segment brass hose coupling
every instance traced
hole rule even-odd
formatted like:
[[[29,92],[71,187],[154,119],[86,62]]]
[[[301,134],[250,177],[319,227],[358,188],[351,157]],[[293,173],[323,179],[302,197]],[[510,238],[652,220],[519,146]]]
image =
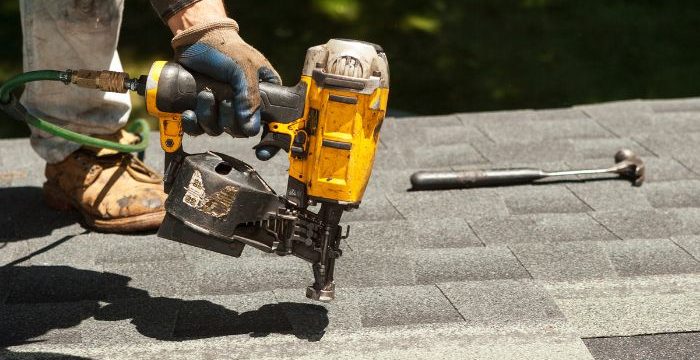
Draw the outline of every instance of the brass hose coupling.
[[[65,71],[69,74],[71,83],[84,88],[97,89],[107,92],[113,92],[124,93],[130,90],[130,81],[129,74],[125,72],[119,72],[104,70],[100,71],[80,69],[76,71],[70,70]]]

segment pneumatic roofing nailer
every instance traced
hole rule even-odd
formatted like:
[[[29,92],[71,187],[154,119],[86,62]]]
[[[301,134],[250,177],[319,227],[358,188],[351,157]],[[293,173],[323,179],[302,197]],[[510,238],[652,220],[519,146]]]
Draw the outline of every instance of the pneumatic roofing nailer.
[[[218,99],[232,98],[230,86],[215,83],[201,76],[194,76],[176,63],[156,62],[151,69],[143,87],[143,78],[137,86],[146,95],[148,112],[160,119],[161,145],[166,153],[165,185],[169,195],[166,205],[167,215],[158,233],[161,237],[238,257],[245,245],[281,255],[294,255],[312,263],[315,283],[307,288],[306,295],[314,300],[331,301],[335,295],[333,279],[335,260],[341,256],[340,241],[343,235],[339,224],[343,211],[358,207],[370,177],[380,130],[387,106],[389,82],[388,63],[383,51],[378,45],[348,40],[331,40],[327,44],[310,48],[307,52],[301,80],[296,86],[287,87],[261,82],[262,118],[267,127],[259,146],[278,147],[287,151],[290,163],[287,192],[279,197],[248,164],[223,154],[211,153],[188,155],[182,150],[180,113],[195,106],[197,90],[211,88]],[[320,208],[316,213],[307,208],[319,204]]]
[[[182,146],[182,112],[195,109],[197,93],[204,89],[211,89],[218,101],[234,98],[230,86],[188,71],[176,62],[155,61],[147,75],[135,79],[122,72],[82,70],[74,71],[37,71],[21,74],[0,86],[0,108],[13,117],[58,136],[90,146],[107,147],[128,152],[142,150],[147,143],[147,125],[141,125],[142,144],[131,146],[117,144],[76,133],[47,122],[27,112],[11,91],[28,81],[51,80],[109,92],[135,91],[146,97],[147,112],[159,119],[161,146],[165,152],[165,189],[169,194],[165,205],[167,213],[158,233],[162,237],[236,257],[240,256],[245,245],[280,255],[294,255],[311,263],[315,280],[305,293],[314,300],[329,301],[335,297],[334,280],[334,261],[341,256],[340,241],[344,235],[339,224],[343,212],[359,206],[371,173],[379,133],[386,111],[389,87],[388,61],[381,47],[366,42],[334,39],[325,44],[308,49],[300,82],[292,88],[260,82],[262,120],[264,124],[263,138],[256,147],[287,150],[290,164],[286,195],[277,195],[249,164],[220,153],[186,154]],[[237,129],[224,129],[232,136],[238,135]],[[320,204],[317,212],[309,208]]]

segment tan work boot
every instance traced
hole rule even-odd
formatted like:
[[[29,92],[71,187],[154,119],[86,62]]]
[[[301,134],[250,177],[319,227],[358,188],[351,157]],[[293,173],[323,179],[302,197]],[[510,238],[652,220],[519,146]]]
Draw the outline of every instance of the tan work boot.
[[[121,233],[157,229],[162,221],[165,214],[164,205],[166,197],[163,188],[162,178],[154,171],[130,154],[106,154],[94,150],[80,149],[58,164],[47,164],[45,171],[47,180],[43,186],[45,199],[49,206],[61,210],[77,209],[83,216],[87,226],[100,231]]]

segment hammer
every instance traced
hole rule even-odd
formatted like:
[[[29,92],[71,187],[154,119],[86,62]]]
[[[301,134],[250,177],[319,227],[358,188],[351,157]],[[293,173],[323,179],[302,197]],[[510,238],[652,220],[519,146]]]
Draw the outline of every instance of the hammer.
[[[548,172],[537,168],[522,168],[464,171],[420,171],[411,175],[412,190],[432,190],[466,188],[510,185],[530,183],[540,179],[552,177],[578,175],[586,175],[608,173],[617,174],[622,178],[630,180],[634,186],[641,186],[645,176],[645,167],[642,159],[628,149],[621,149],[615,155],[615,164],[608,168]]]

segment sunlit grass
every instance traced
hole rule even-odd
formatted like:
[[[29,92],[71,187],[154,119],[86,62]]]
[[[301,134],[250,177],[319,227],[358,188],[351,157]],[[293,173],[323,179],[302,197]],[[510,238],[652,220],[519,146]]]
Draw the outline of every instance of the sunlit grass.
[[[402,26],[409,30],[419,30],[428,33],[435,33],[439,31],[441,24],[440,20],[437,18],[424,15],[413,14],[407,16],[403,19]]]
[[[355,0],[314,0],[314,6],[320,11],[329,17],[336,20],[352,21],[357,20],[360,13],[360,6],[359,1]]]

